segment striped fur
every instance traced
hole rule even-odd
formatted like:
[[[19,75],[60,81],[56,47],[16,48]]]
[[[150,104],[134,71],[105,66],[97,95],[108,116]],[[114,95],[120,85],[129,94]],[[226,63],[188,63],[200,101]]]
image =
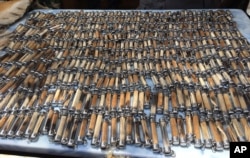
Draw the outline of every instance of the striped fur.
[[[0,1],[0,25],[8,25],[13,23],[18,19],[22,17],[26,11],[26,10],[30,4],[31,4],[32,0],[13,0],[9,1]]]

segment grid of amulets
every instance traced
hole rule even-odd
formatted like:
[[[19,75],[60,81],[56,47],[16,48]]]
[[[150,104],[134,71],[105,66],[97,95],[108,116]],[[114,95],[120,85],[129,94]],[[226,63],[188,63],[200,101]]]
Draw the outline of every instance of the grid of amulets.
[[[248,105],[249,101],[250,80],[249,43],[240,33],[230,11],[217,11],[142,12],[138,11],[122,12],[124,11],[60,12],[55,14],[39,12],[32,13],[24,23],[17,26],[9,46],[5,50],[6,54],[1,57],[0,68],[1,83],[0,88],[1,99],[0,104],[1,115],[0,124],[0,135],[4,137],[28,137],[32,140],[37,139],[39,134],[48,134],[54,141],[71,146],[84,142],[85,137],[90,138],[91,144],[105,149],[112,145],[123,149],[126,144],[135,144],[151,148],[156,152],[162,152],[172,155],[171,145],[187,146],[192,142],[197,148],[204,147],[220,150],[229,148],[229,141],[249,141]]]

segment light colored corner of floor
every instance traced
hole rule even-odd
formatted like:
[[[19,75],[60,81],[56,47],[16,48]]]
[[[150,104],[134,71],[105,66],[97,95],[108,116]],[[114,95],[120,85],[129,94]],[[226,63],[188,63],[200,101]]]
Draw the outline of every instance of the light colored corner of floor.
[[[34,157],[20,156],[13,155],[1,154],[0,154],[0,158],[36,158]]]
[[[250,2],[248,5],[247,12],[250,17]]]

